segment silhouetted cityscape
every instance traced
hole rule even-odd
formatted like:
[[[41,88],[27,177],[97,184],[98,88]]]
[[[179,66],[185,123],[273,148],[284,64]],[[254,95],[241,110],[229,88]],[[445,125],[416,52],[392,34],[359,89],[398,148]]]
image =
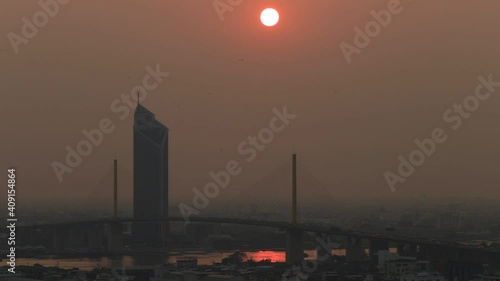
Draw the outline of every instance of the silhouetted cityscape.
[[[40,0],[36,1],[3,1],[0,5],[1,26],[0,65],[3,98],[0,104],[1,136],[0,163],[4,193],[0,205],[0,281],[367,281],[500,281],[500,192],[498,188],[499,121],[497,92],[500,88],[498,31],[500,3],[489,0],[423,1],[401,0],[340,1],[228,0],[192,1],[115,0],[103,1]]]

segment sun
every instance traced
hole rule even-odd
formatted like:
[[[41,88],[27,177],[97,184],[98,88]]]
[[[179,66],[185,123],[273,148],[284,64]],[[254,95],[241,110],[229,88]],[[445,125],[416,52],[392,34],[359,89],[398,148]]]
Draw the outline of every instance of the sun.
[[[276,10],[271,8],[267,8],[262,11],[260,17],[261,21],[264,25],[269,27],[273,26],[277,24],[279,20],[279,14]]]

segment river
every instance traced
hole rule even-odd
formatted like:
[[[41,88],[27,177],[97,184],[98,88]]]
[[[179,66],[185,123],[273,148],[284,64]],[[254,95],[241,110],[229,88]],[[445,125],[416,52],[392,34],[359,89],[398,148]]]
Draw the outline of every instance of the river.
[[[217,252],[195,251],[188,251],[184,252],[170,252],[167,254],[158,253],[152,254],[139,254],[119,256],[100,257],[94,258],[90,257],[64,258],[51,257],[37,258],[25,258],[19,257],[15,260],[17,265],[29,265],[40,264],[44,266],[56,266],[62,268],[78,268],[82,270],[90,270],[99,267],[126,266],[136,266],[151,265],[171,263],[175,263],[178,258],[197,258],[199,265],[210,265],[216,262],[221,262],[221,259],[228,256],[234,252]],[[244,251],[248,258],[257,261],[265,260],[269,259],[273,262],[285,262],[285,251],[268,251]],[[306,250],[305,252],[311,260],[317,257],[315,250]],[[345,255],[345,250],[341,249],[332,251],[336,255]]]

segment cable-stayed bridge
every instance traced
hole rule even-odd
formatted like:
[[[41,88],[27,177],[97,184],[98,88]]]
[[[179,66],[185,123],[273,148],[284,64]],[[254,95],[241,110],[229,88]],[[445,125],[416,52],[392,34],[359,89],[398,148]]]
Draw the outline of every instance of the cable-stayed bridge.
[[[369,260],[376,260],[376,253],[381,250],[388,250],[390,242],[401,245],[400,252],[410,256],[419,256],[445,266],[450,261],[460,263],[489,264],[500,265],[500,251],[492,249],[465,245],[453,242],[432,240],[423,238],[384,233],[374,233],[345,229],[332,225],[303,222],[300,211],[303,207],[328,206],[333,199],[330,193],[307,170],[304,166],[298,163],[294,154],[291,160],[284,163],[266,176],[240,192],[240,194],[222,203],[214,200],[218,205],[213,204],[223,211],[214,216],[212,211],[189,217],[189,224],[198,222],[241,225],[275,228],[286,231],[287,240],[286,247],[286,261],[291,264],[300,263],[304,257],[304,233],[314,233],[327,242],[330,236],[341,236],[346,238],[346,261],[362,261],[366,256],[362,241],[369,241]],[[142,219],[118,217],[115,212],[114,217],[67,222],[50,223],[19,227],[28,236],[23,238],[28,243],[40,232],[49,233],[52,238],[53,251],[60,252],[77,245],[110,253],[119,252],[123,247],[123,237],[122,224],[127,223],[148,223],[187,222],[186,217],[176,216]],[[108,174],[99,183],[99,194],[103,194],[102,183],[110,190],[108,200],[102,201],[112,207],[113,181],[109,181]],[[263,213],[265,217],[244,217],[243,213]],[[111,175],[116,175],[116,166]],[[240,212],[243,208],[248,211]],[[327,252],[332,253],[330,248]]]

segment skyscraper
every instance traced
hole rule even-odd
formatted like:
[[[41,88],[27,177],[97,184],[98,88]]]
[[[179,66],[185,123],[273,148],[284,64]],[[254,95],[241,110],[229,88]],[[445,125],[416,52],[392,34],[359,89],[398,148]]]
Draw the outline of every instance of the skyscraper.
[[[155,115],[143,106],[138,103],[134,116],[134,183],[134,218],[141,219],[150,219],[168,217],[168,128],[155,119]],[[168,231],[168,223],[134,223],[132,230],[135,242],[142,242],[150,244],[158,244],[164,242]]]

